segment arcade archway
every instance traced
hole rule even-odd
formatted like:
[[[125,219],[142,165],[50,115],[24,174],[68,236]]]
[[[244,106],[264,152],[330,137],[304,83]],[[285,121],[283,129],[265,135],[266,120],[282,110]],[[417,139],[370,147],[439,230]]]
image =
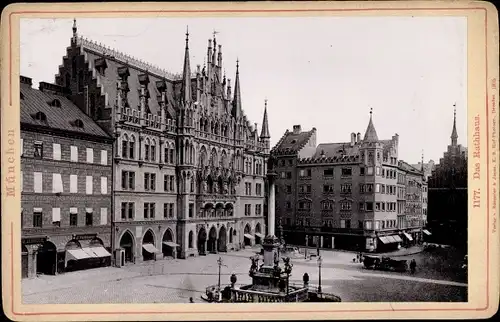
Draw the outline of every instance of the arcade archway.
[[[173,238],[173,234],[171,230],[167,229],[164,234],[162,240],[162,251],[163,255],[167,257],[171,257],[175,258],[176,256],[176,248],[178,245],[174,242]]]
[[[225,227],[223,226],[222,226],[219,231],[218,246],[218,251],[221,252],[226,252],[227,250],[227,231]]]
[[[260,223],[257,223],[255,227],[255,243],[258,244],[262,244],[262,240],[261,227]]]
[[[133,250],[134,248],[134,239],[131,233],[127,230],[122,236],[120,240],[120,248],[124,250],[125,256],[125,263],[129,262],[133,262],[133,258],[134,254]]]
[[[38,248],[37,257],[37,274],[55,275],[56,271],[57,259],[57,248],[53,243],[49,241],[45,241],[42,246]]]
[[[207,234],[205,228],[201,228],[199,231],[197,241],[197,246],[199,255],[206,255],[206,251],[205,246],[207,238]]]
[[[215,227],[213,225],[209,232],[208,240],[207,249],[209,253],[216,253],[216,249],[217,243],[216,245],[217,239],[217,232]]]
[[[144,235],[143,237],[142,246],[142,252],[143,260],[146,261],[154,260],[155,258],[155,254],[157,250],[155,246],[155,237],[151,230],[149,228]]]
[[[251,240],[254,238],[251,234],[251,229],[249,224],[247,224],[244,229],[244,245],[247,246],[251,246],[252,244]]]

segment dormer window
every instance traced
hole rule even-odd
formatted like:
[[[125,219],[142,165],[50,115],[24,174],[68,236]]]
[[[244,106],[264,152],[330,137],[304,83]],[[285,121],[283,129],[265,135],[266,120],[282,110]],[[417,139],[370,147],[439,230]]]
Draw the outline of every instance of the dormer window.
[[[82,128],[84,127],[83,121],[81,119],[77,119],[76,121],[75,119],[74,125],[75,127]]]
[[[55,99],[50,102],[50,106],[57,107],[61,107],[61,103],[59,99]]]
[[[47,120],[45,113],[41,112],[37,112],[35,115],[35,119],[41,121],[46,122]]]

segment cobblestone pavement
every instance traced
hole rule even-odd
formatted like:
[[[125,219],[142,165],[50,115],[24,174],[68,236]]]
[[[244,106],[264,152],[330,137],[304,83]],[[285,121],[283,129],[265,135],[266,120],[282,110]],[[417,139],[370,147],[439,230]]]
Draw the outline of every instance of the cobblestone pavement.
[[[230,275],[234,273],[238,278],[238,284],[250,283],[251,279],[248,275],[250,264],[249,256],[255,255],[256,249],[247,249],[223,254],[215,254],[183,260],[165,260],[132,265],[121,268],[108,267],[67,273],[56,276],[43,276],[33,279],[26,279],[22,281],[23,300],[24,304],[77,303],[186,303],[190,296],[200,303],[200,295],[204,293],[206,286],[218,284],[218,273],[217,258],[221,257],[225,266],[221,267],[221,284],[228,284]],[[361,264],[352,262],[353,254],[338,252],[322,252],[322,288],[324,292],[330,292],[340,296],[345,301],[467,301],[467,285],[454,281],[422,276],[412,276],[408,273],[387,273],[363,269]],[[290,280],[294,283],[302,284],[302,275],[307,272],[310,277],[310,287],[316,287],[318,279],[318,267],[315,259],[308,260],[292,256],[293,270]]]

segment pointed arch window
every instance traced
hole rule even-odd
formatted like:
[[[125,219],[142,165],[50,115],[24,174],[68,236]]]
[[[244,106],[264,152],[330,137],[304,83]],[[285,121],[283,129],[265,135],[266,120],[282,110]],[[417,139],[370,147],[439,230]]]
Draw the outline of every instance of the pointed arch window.
[[[127,158],[128,156],[129,149],[128,148],[129,143],[128,138],[129,137],[125,134],[124,134],[121,139],[122,151],[121,150],[122,154],[121,153],[122,158]]]
[[[150,159],[150,143],[149,138],[146,138],[144,145],[144,157],[145,161],[149,161]]]
[[[157,161],[156,160],[156,143],[154,139],[151,141],[150,150],[150,160],[153,162]]]
[[[133,135],[131,135],[129,139],[129,144],[128,142],[129,150],[128,157],[131,159],[135,159],[135,136]]]
[[[312,203],[311,199],[302,199],[298,201],[298,209],[301,210],[310,210],[312,205]]]

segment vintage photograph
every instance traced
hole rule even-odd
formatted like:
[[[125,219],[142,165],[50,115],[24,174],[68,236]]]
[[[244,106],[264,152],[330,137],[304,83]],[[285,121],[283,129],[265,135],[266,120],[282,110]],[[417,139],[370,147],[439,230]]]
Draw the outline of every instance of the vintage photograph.
[[[327,302],[468,302],[468,257],[467,18],[454,16],[334,16],[319,17],[96,18],[20,18],[20,55],[21,235],[20,263],[22,304],[170,303]]]

